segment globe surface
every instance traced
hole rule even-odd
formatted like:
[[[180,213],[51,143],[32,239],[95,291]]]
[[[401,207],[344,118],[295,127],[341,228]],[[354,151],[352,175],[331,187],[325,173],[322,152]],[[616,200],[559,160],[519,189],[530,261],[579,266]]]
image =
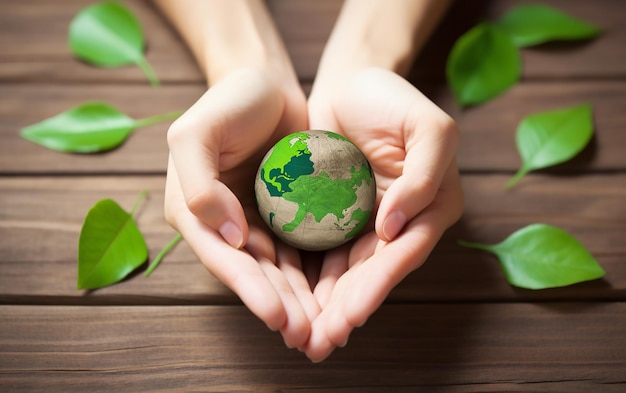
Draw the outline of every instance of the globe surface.
[[[255,192],[259,210],[263,219],[276,235],[288,244],[304,250],[323,250],[335,247],[348,241],[358,234],[366,224],[374,207],[376,190],[375,180],[369,163],[361,151],[345,137],[329,131],[311,130],[291,134],[278,141],[262,160],[255,181]]]

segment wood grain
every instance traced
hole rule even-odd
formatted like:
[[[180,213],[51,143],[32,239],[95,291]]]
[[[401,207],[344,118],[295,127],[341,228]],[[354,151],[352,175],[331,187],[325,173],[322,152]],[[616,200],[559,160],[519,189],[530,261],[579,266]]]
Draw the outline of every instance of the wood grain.
[[[622,44],[626,39],[626,32],[623,28],[624,17],[620,0],[608,0],[601,3],[581,0],[544,0],[540,4],[546,4],[597,26],[604,32],[599,38],[580,42],[554,42],[530,48],[526,48],[521,51],[523,63],[522,74],[522,81],[541,81],[620,78],[625,76],[626,70],[622,65],[626,55]],[[412,80],[445,80],[445,65],[452,46],[459,37],[477,24],[486,21],[495,21],[513,8],[528,3],[522,0],[479,0],[477,1],[456,1],[417,59],[412,72]]]
[[[478,107],[460,110],[445,83],[445,61],[456,39],[479,21],[496,19],[525,0],[457,0],[414,64],[409,80],[458,122],[461,140],[458,156],[465,196],[465,213],[459,222],[448,230],[424,265],[403,280],[363,328],[355,330],[348,345],[322,364],[313,365],[300,353],[286,349],[280,337],[249,313],[229,289],[208,273],[185,242],[178,245],[148,279],[139,272],[118,285],[89,292],[75,290],[78,236],[86,212],[97,200],[110,197],[129,210],[142,189],[150,195],[136,216],[153,257],[175,234],[163,218],[163,193],[167,154],[167,122],[140,129],[119,150],[90,156],[53,153],[21,138],[18,130],[89,100],[104,100],[136,119],[190,107],[206,90],[206,83],[185,45],[148,0],[123,0],[137,15],[147,35],[147,56],[164,86],[153,90],[137,67],[97,68],[73,59],[67,45],[67,23],[91,0],[0,0],[0,392],[134,391],[159,392],[366,392],[624,392],[626,385],[626,137],[626,49],[626,4],[621,0],[545,0],[551,5],[603,28],[601,37],[578,43],[555,43],[522,50],[523,74],[521,82],[496,99]],[[494,244],[523,226],[538,221],[565,228],[588,248],[607,272],[606,278],[563,288],[538,291],[516,289],[507,283],[494,255],[457,246],[458,238]],[[587,102],[593,105],[595,134],[591,144],[571,162],[527,176],[511,191],[502,187],[520,164],[514,143],[515,127],[528,114]],[[268,6],[281,32],[305,92],[310,91],[320,56],[342,4],[342,0],[268,0]]]
[[[7,0],[0,3],[0,80],[49,81],[68,83],[118,82],[146,84],[146,78],[137,67],[129,66],[117,68],[97,68],[75,60],[67,44],[67,27],[76,13],[91,2],[84,0],[67,0],[55,2],[36,0],[26,3],[14,0]],[[310,80],[315,73],[321,52],[342,2],[334,0],[295,3],[283,0],[269,2],[280,32],[285,34],[285,41],[297,72],[303,79]],[[137,16],[145,33],[147,45],[146,57],[153,66],[158,77],[165,83],[203,83],[204,79],[183,42],[149,1],[131,0],[124,2]]]
[[[569,300],[601,299],[626,300],[626,213],[626,174],[577,176],[532,175],[512,191],[504,192],[502,188],[507,178],[501,175],[464,175],[463,180],[465,195],[465,211],[461,220],[448,231],[424,266],[405,279],[389,297],[388,302],[438,301]],[[152,257],[176,234],[165,222],[162,211],[164,180],[163,176],[131,177],[70,177],[0,178],[0,206],[4,207],[0,221],[0,302],[12,304],[109,304],[238,304],[237,300],[231,292],[206,271],[186,244],[180,244],[149,279],[140,274],[120,284],[93,292],[75,291],[77,245],[81,224],[88,209],[100,198],[114,198],[123,208],[130,209],[141,190],[147,190],[150,196],[139,212],[137,221],[146,238]],[[507,284],[495,258],[487,253],[464,249],[456,244],[458,238],[494,244],[521,227],[535,222],[544,222],[567,230],[587,247],[607,271],[605,279],[570,287],[546,291],[531,291],[515,289]]]
[[[67,0],[51,2],[43,0],[24,2],[17,0],[4,0],[0,7],[0,80],[49,81],[77,83],[108,82],[129,82],[146,84],[146,79],[136,67],[109,69],[94,68],[73,59],[66,42],[67,26],[75,14],[90,2],[83,0]],[[623,49],[626,32],[621,28],[624,23],[621,0],[604,0],[602,4],[581,0],[547,0],[543,2],[597,25],[606,32],[602,39],[572,44],[551,44],[523,51],[525,79],[612,77],[624,77],[626,73],[623,66],[626,59]],[[284,39],[298,75],[307,82],[313,79],[322,50],[342,4],[342,0],[323,0],[300,2],[285,0],[270,0],[268,4],[277,26]],[[424,80],[443,79],[446,58],[455,40],[474,25],[486,19],[495,20],[513,7],[526,2],[522,0],[477,0],[470,2],[456,2],[416,62],[412,77]],[[147,58],[154,66],[157,74],[164,83],[178,83],[203,82],[203,77],[182,42],[149,1],[127,0],[126,4],[137,14],[147,37]]]
[[[137,391],[282,391],[286,389],[357,389],[364,388],[384,390],[428,388],[469,387],[479,391],[492,385],[531,389],[560,382],[570,382],[568,391],[617,391],[626,381],[626,342],[622,339],[626,332],[626,317],[626,305],[619,303],[546,303],[542,304],[435,304],[383,306],[365,325],[354,333],[348,346],[335,352],[325,363],[313,365],[295,350],[287,350],[278,334],[271,332],[241,306],[143,307],[72,307],[0,306],[0,389],[32,392],[44,385],[48,391],[109,391],[117,389]]]
[[[158,90],[139,85],[123,86],[114,84],[98,86],[69,86],[62,88],[52,85],[22,84],[4,84],[0,96],[0,173],[10,174],[23,173],[107,174],[116,173],[165,173],[168,152],[166,134],[170,121],[137,130],[126,143],[116,150],[98,155],[62,154],[48,150],[20,137],[19,130],[89,100],[106,101],[136,119],[167,112],[187,109],[206,91],[202,85],[187,85],[165,86]],[[476,108],[459,110],[446,86],[427,84],[420,86],[429,97],[456,120],[460,131],[459,164],[462,171],[500,172],[505,171],[511,173],[521,165],[515,144],[515,129],[523,118],[535,112],[559,109],[587,102],[592,104],[595,132],[593,141],[576,159],[558,167],[549,169],[549,173],[577,173],[593,171],[612,171],[626,168],[626,155],[622,154],[626,142],[626,112],[622,108],[626,81],[526,83],[517,86],[498,99]]]

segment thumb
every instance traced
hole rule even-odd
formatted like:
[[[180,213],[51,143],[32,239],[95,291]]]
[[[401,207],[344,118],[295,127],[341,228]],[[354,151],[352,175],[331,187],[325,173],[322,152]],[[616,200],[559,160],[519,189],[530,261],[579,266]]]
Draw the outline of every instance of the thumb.
[[[246,244],[248,236],[248,226],[242,205],[230,186],[241,195],[250,195],[242,188],[249,183],[249,179],[242,177],[247,171],[242,166],[267,140],[279,122],[284,105],[284,100],[273,82],[261,73],[254,70],[242,69],[231,74],[215,84],[182,116],[173,123],[168,132],[168,142],[173,162],[188,209],[209,227],[220,233],[231,246],[241,248]]]
[[[168,136],[171,146],[176,145],[171,150],[171,158],[187,208],[205,224],[214,230],[220,233],[227,243],[236,248],[240,248],[247,242],[248,228],[243,208],[239,200],[229,187],[220,180],[220,174],[217,166],[218,162],[210,157],[219,155],[219,151],[213,152],[191,139],[183,138],[173,141],[171,135],[176,129],[171,128]]]
[[[170,155],[167,174],[165,192],[165,217],[172,226],[181,232],[179,220],[190,212],[213,230],[220,233],[225,241],[235,248],[239,248],[246,243],[248,229],[242,210],[237,199],[225,185],[216,180],[210,181],[204,191],[197,191],[196,197],[185,200],[179,177],[172,156]],[[213,197],[218,194],[218,198]]]
[[[407,150],[402,173],[390,186],[382,197],[376,220],[376,232],[383,241],[391,241],[401,232],[405,225],[418,215],[425,208],[432,203],[438,192],[445,174],[454,160],[458,141],[456,126],[453,120],[444,115],[442,122],[431,122],[425,132],[414,131],[412,136],[415,141],[408,140]]]
[[[206,183],[204,189],[200,190],[196,193],[190,192],[191,196],[185,198],[188,207],[191,212],[202,220],[207,225],[220,233],[224,240],[233,247],[240,248],[246,244],[248,235],[248,227],[243,209],[238,199],[228,187],[217,179],[213,179]]]

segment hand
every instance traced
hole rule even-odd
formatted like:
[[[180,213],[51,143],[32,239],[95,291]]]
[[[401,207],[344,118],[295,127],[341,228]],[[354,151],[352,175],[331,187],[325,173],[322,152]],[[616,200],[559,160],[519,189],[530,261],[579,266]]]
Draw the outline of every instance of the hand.
[[[422,264],[446,229],[459,219],[462,211],[462,193],[455,158],[458,138],[455,124],[450,118],[409,83],[393,72],[377,68],[366,68],[349,79],[338,94],[329,94],[333,87],[325,86],[314,88],[309,104],[310,127],[335,131],[345,135],[363,151],[373,168],[377,185],[377,212],[374,226],[353,243],[327,253],[314,294],[322,310],[312,324],[311,336],[304,349],[307,356],[314,361],[321,361],[337,347],[345,345],[353,328],[362,325],[384,300],[389,293],[403,278]]]
[[[310,322],[319,314],[320,310],[303,273],[298,252],[284,244],[273,239],[257,212],[254,196],[254,180],[258,165],[263,155],[280,137],[294,130],[305,129],[307,122],[305,98],[298,85],[279,82],[256,69],[241,69],[230,73],[216,83],[182,116],[172,125],[168,133],[168,141],[170,148],[165,200],[165,215],[169,223],[180,232],[209,271],[238,295],[246,306],[272,329],[281,331],[287,347],[302,347],[310,334]]]

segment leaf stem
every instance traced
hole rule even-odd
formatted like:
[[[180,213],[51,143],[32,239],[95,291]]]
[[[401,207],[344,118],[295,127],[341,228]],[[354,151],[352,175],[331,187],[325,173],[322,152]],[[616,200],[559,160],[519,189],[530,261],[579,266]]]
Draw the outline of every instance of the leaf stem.
[[[157,76],[152,67],[145,57],[143,56],[137,60],[137,65],[144,73],[148,79],[152,87],[160,87],[160,83]]]
[[[134,215],[137,209],[143,201],[147,196],[148,195],[148,191],[146,190],[142,190],[142,192],[141,192],[136,200],[130,213],[130,215],[134,217]]]
[[[153,116],[137,120],[135,120],[135,127],[138,128],[158,123],[162,121],[168,120],[172,120],[178,118],[185,111],[175,111]]]
[[[177,233],[175,237],[161,250],[152,262],[146,271],[144,276],[148,277],[159,264],[165,255],[183,238],[181,234]]]
[[[522,178],[529,172],[525,167],[521,167],[515,175],[506,183],[505,188],[505,189],[509,189],[513,187]]]
[[[462,240],[458,240],[457,243],[462,246],[465,247],[483,250],[491,252],[493,252],[493,246],[486,244]]]

